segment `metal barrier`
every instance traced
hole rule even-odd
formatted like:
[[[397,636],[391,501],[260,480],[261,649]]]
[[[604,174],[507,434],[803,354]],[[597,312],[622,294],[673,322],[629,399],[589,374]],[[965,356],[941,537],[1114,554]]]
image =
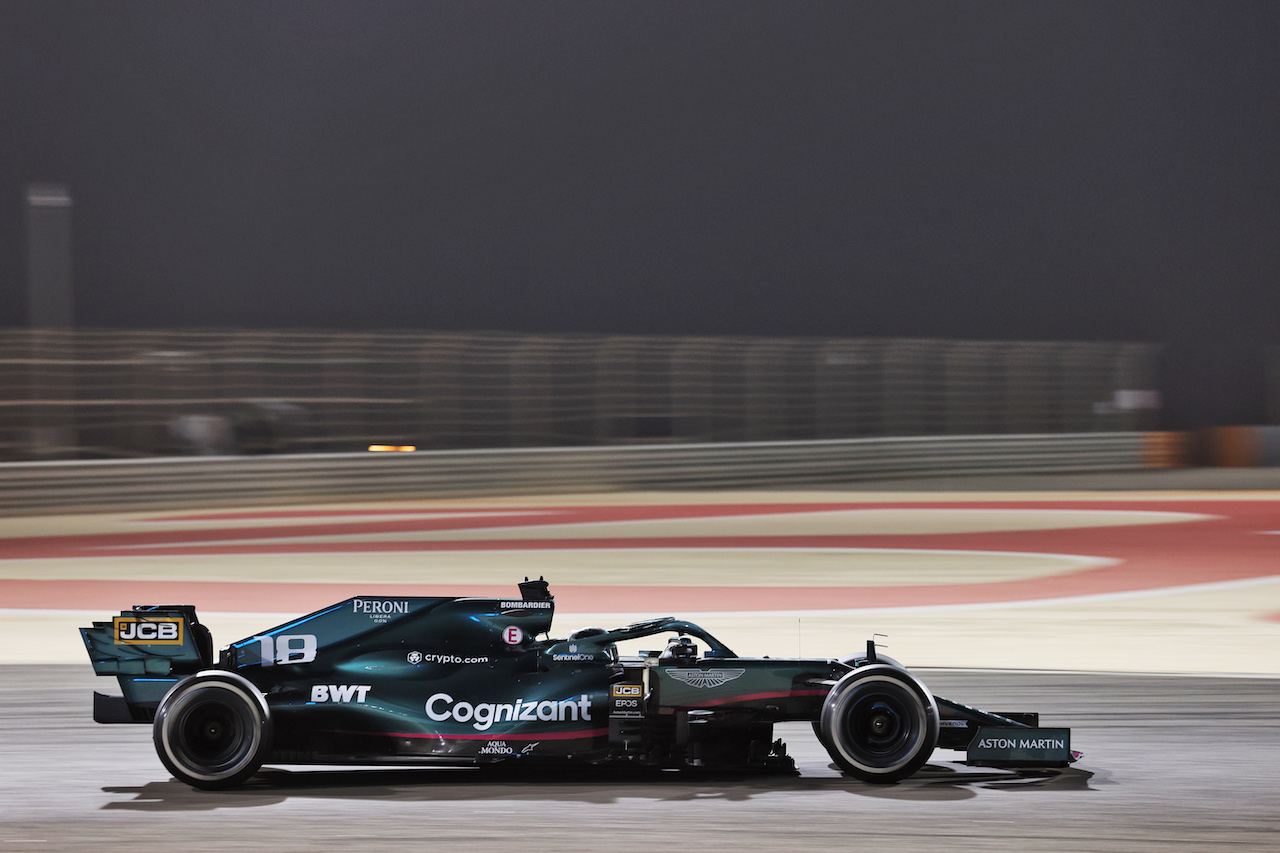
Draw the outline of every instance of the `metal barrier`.
[[[880,438],[819,441],[448,451],[384,454],[373,453],[0,463],[0,513],[31,514],[53,510],[109,511],[353,500],[386,500],[555,493],[625,489],[709,488],[814,485],[916,475],[1133,470],[1149,464],[1145,433],[1097,433],[1089,434]]]
[[[378,443],[440,449],[833,439],[875,436],[1115,432],[1156,428],[1156,346],[1124,343],[992,342],[898,339],[819,339],[581,336],[490,334],[115,331],[0,330],[0,459],[119,458],[184,454],[351,452]]]

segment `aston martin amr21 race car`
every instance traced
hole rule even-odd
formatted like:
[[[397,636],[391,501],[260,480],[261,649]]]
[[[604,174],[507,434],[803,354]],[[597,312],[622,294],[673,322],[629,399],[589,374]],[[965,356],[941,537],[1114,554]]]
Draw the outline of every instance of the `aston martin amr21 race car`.
[[[142,605],[80,631],[96,674],[117,676],[123,696],[94,695],[94,720],[104,723],[148,723],[161,761],[176,778],[200,789],[234,787],[268,764],[338,764],[483,765],[497,762],[627,764],[664,768],[770,769],[794,772],[794,763],[772,729],[780,721],[810,721],[819,740],[843,772],[870,783],[892,783],[914,774],[938,747],[966,750],[969,763],[1004,767],[1063,766],[1074,759],[1067,728],[1040,728],[1036,713],[989,713],[935,696],[911,673],[868,643],[864,652],[845,659],[743,658],[696,624],[666,616],[611,629],[583,628],[562,639],[550,637],[555,600],[542,579],[520,583],[520,598],[354,597],[222,648],[215,664],[211,636],[191,605]],[[621,656],[618,643],[653,637],[657,649]]]

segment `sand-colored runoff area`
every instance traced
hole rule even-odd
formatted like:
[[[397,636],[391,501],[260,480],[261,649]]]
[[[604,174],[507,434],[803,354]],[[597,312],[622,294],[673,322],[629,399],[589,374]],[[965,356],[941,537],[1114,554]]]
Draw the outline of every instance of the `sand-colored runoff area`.
[[[548,577],[557,596],[556,633],[662,615],[692,617],[743,655],[840,656],[860,650],[873,632],[887,635],[887,653],[912,666],[1280,675],[1280,492],[895,493],[750,491],[572,495],[535,498],[344,504],[194,512],[81,515],[0,519],[0,663],[87,662],[75,628],[138,603],[194,602],[219,643],[231,642],[348,595],[515,594],[515,582],[527,575]]]

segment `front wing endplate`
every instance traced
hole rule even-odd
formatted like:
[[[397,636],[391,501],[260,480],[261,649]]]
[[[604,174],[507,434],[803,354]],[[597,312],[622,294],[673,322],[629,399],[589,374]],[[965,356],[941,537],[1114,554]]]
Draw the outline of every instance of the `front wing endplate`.
[[[967,763],[982,766],[1009,767],[1042,767],[1065,766],[1074,760],[1071,745],[1069,728],[1009,727],[981,726],[969,745],[967,752]]]

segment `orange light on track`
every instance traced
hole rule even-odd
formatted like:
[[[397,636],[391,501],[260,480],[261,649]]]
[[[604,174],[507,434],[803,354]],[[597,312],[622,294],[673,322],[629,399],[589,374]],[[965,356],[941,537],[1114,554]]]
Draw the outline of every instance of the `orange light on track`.
[[[379,452],[412,452],[417,450],[416,446],[410,445],[397,446],[393,445],[379,445],[375,444],[368,447],[368,451]]]

